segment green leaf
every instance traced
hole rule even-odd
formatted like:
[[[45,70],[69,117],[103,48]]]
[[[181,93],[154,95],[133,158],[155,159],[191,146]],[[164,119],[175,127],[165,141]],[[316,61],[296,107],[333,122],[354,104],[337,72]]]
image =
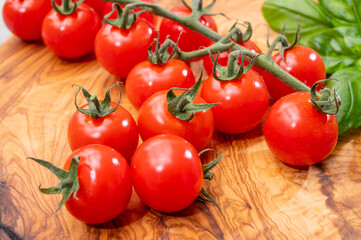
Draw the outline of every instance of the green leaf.
[[[346,68],[342,70],[336,72],[330,77],[340,80],[338,81],[329,81],[327,85],[331,89],[335,89],[341,99],[341,105],[339,111],[336,115],[338,121],[339,133],[340,135],[345,131],[350,128],[356,128],[361,126],[361,77],[361,69],[357,67],[352,67],[350,68]]]
[[[314,37],[310,38],[306,45],[307,45],[317,51],[322,57],[324,61],[326,68],[327,73],[332,73],[351,66],[355,65],[359,59],[361,55],[361,29],[357,27],[353,26],[347,27],[341,27],[328,30],[313,36]]]
[[[323,9],[320,5],[315,2],[311,0],[267,0],[262,7],[262,11],[265,18],[271,28],[272,29],[278,32],[281,32],[284,25],[286,24],[286,29],[285,34],[289,41],[293,41],[297,27],[297,22],[302,25],[301,31],[302,31],[301,43],[307,42],[308,39],[313,35],[333,27],[331,21],[325,13]]]
[[[353,25],[361,27],[361,17],[360,19],[361,13],[361,0],[320,0],[321,5],[330,17],[332,20],[334,26],[350,26],[350,22]]]

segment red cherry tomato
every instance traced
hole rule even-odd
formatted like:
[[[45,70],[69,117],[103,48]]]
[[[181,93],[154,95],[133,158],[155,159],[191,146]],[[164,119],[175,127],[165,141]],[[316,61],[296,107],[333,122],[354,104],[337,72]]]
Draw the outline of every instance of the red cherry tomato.
[[[8,29],[14,34],[20,38],[26,41],[32,41],[41,39],[41,27],[43,20],[45,16],[51,9],[51,0],[6,0],[3,7],[2,13],[4,22]]]
[[[175,42],[177,42],[179,35],[183,32],[180,38],[178,46],[182,51],[188,52],[201,49],[201,47],[207,47],[211,45],[212,41],[199,33],[194,31],[179,24],[167,18],[163,18],[160,24],[159,35],[160,33],[160,43],[165,41],[167,34],[171,36],[168,38]],[[215,22],[211,16],[203,15],[199,20],[203,25],[211,29],[217,33],[217,26]],[[179,5],[170,10],[176,14],[182,16],[187,16],[191,14],[191,10],[183,5]]]
[[[140,199],[148,206],[158,211],[165,212],[175,212],[183,209],[187,207],[194,201],[201,191],[203,182],[203,174],[201,161],[195,149],[189,142],[178,136],[167,134],[153,137],[144,142],[136,151],[131,162],[131,172],[135,190]]]
[[[215,129],[223,133],[236,134],[243,133],[251,130],[257,126],[263,119],[269,106],[269,97],[266,86],[261,77],[257,72],[251,69],[240,78],[232,81],[219,81],[214,79],[212,75],[205,81],[201,93],[201,97],[207,101],[215,103],[218,102],[223,103],[212,108],[215,120]]]
[[[308,47],[304,46],[297,46],[285,51],[284,56],[286,63],[281,58],[280,54],[276,54],[276,55],[272,57],[276,64],[296,78],[304,83],[311,88],[316,81],[321,80],[326,78],[326,72],[324,63],[322,59],[318,53],[312,49]],[[272,98],[276,100],[288,94],[295,92],[293,89],[269,73],[264,71],[263,74],[263,78],[267,86],[269,92]],[[318,87],[322,87],[323,84],[319,83]]]
[[[128,111],[119,105],[116,111],[105,116],[105,117],[94,119],[87,115],[77,111],[73,115],[68,126],[68,141],[71,149],[74,150],[83,146],[91,144],[102,144],[113,148],[120,153],[129,161],[138,145],[139,137],[138,128],[135,121]],[[110,108],[116,107],[116,103],[111,102]],[[81,107],[84,109],[88,109],[88,104]]]
[[[210,56],[208,55],[203,58],[203,64],[207,74],[211,76],[213,69],[213,64]],[[261,51],[255,43],[250,40],[238,44],[252,51],[257,53],[261,53]],[[218,58],[217,63],[222,66],[227,66],[228,60],[228,56],[230,52],[231,51],[228,51],[220,53]],[[262,74],[263,72],[264,71],[255,66],[251,68],[255,70],[260,74]],[[247,66],[250,62],[244,61],[244,65]],[[239,56],[238,60],[241,65],[241,58]],[[213,54],[213,58],[215,58],[217,54]]]
[[[99,31],[96,37],[94,50],[99,63],[110,73],[120,78],[126,78],[128,74],[134,66],[148,58],[148,48],[152,42],[157,36],[156,30],[154,28],[150,23],[139,17],[136,22],[128,29],[124,30],[106,23]]]
[[[90,53],[93,51],[95,35],[101,26],[101,21],[94,9],[83,3],[82,3],[73,14],[67,15],[62,15],[53,10],[50,11],[44,19],[42,27],[42,37],[45,44],[48,48],[61,58],[72,59],[81,57]]]
[[[140,17],[152,24],[155,25],[157,20],[157,16],[154,15],[149,12],[145,12],[139,15],[139,17]],[[105,5],[103,12],[103,16],[104,16],[110,12],[112,11],[112,7],[113,3],[111,2],[106,2]],[[108,18],[111,19],[115,19],[117,16],[117,12],[115,12]],[[143,2],[154,3],[154,1],[152,0],[142,0]],[[139,8],[134,8],[134,11],[137,12],[143,10]],[[123,5],[120,6],[124,7]]]
[[[192,120],[188,121],[181,120],[172,115],[167,109],[167,92],[169,91],[164,90],[153,95],[145,101],[139,111],[138,122],[139,131],[141,136],[144,141],[151,137],[161,134],[173,134],[182,137],[189,142],[199,151],[204,150],[212,138],[214,131],[214,120],[212,111],[209,109],[205,111],[196,113],[194,118]],[[197,95],[192,103],[196,104],[206,104],[207,102]],[[177,96],[183,92],[182,90],[174,90],[174,92]]]
[[[266,142],[271,151],[282,161],[289,164],[302,166],[314,164],[319,162],[326,158],[333,150],[337,142],[338,136],[338,125],[335,115],[322,114],[316,111],[312,106],[309,99],[311,98],[310,94],[305,92],[297,92],[288,95],[278,100],[271,108],[266,118],[264,128],[264,134]]]
[[[148,61],[144,61],[138,64],[132,69],[127,78],[126,83],[126,94],[129,100],[136,109],[139,109],[145,100],[155,93],[164,90],[168,90],[172,87],[188,88],[192,87],[195,83],[195,78],[189,66],[185,62],[175,59],[171,59],[163,65],[158,65],[151,63]]]
[[[130,170],[126,160],[115,150],[107,146],[95,144],[81,147],[73,152],[66,161],[64,168],[65,170],[69,169],[73,156],[78,155],[80,158],[78,170],[79,189],[75,198],[74,194],[66,201],[65,206],[72,215],[79,220],[91,224],[97,224],[109,221],[116,217],[125,210],[130,200],[132,192],[132,184]]]

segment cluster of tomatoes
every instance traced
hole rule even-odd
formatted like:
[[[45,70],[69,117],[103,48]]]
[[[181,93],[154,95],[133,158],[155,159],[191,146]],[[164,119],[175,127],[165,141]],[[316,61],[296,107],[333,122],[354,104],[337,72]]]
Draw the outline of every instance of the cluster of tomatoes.
[[[158,65],[147,61],[148,49],[158,34],[154,26],[155,16],[145,12],[126,30],[108,23],[102,24],[101,17],[112,8],[111,3],[94,0],[87,0],[78,6],[74,13],[64,16],[51,9],[49,0],[23,1],[7,0],[3,12],[5,22],[16,35],[25,40],[42,39],[48,48],[62,58],[78,58],[94,51],[98,61],[109,73],[126,80],[126,94],[133,106],[139,110],[138,125],[129,112],[117,103],[111,102],[108,95],[100,102],[80,86],[89,103],[79,108],[70,121],[68,132],[68,141],[73,152],[65,164],[65,169],[69,169],[74,156],[80,156],[78,169],[79,189],[75,196],[69,198],[65,204],[69,211],[77,218],[88,223],[99,223],[111,220],[125,210],[129,201],[133,186],[140,199],[153,209],[164,212],[173,212],[186,208],[195,200],[202,190],[204,175],[198,153],[207,148],[215,130],[227,134],[241,134],[252,130],[263,121],[265,139],[271,151],[284,162],[294,165],[307,165],[319,162],[331,153],[337,142],[337,122],[335,116],[319,113],[311,106],[309,93],[296,92],[270,74],[258,68],[254,67],[238,79],[226,81],[216,80],[212,74],[213,64],[209,55],[202,58],[204,67],[209,76],[204,82],[200,91],[186,104],[175,104],[185,92],[197,91],[195,78],[187,63],[174,58]],[[309,86],[326,77],[325,68],[320,56],[310,48],[297,46],[284,52],[284,61],[278,53],[272,57],[276,64]],[[212,45],[211,40],[164,17],[159,26],[159,38],[161,43],[168,37],[175,42],[182,51],[188,52]],[[218,27],[210,16],[204,15],[198,21],[216,32]],[[30,21],[15,14],[20,7],[33,9],[36,14],[32,13]],[[187,17],[192,11],[183,5],[170,10],[175,14]],[[250,40],[238,44],[260,54],[260,49]],[[218,59],[218,65],[227,65],[229,52],[223,52]],[[197,112],[199,106],[215,103],[211,108]],[[175,116],[174,111],[191,117],[185,120]],[[269,109],[269,97],[276,101]],[[144,142],[138,147],[139,134]],[[173,87],[182,88],[169,91]]]

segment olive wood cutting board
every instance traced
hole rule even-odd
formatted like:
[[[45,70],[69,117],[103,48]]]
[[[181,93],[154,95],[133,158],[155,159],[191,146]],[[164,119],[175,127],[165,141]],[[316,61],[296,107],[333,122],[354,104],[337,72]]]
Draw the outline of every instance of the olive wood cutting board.
[[[75,110],[73,99],[77,89],[71,86],[75,83],[81,85],[99,96],[103,96],[107,88],[119,79],[106,72],[92,55],[76,61],[62,60],[49,51],[41,42],[29,43],[24,42],[15,37],[10,37],[0,48],[0,87],[1,91],[0,110],[0,239],[270,239],[361,239],[361,129],[351,129],[341,136],[332,155],[319,164],[302,168],[297,168],[283,164],[268,149],[263,136],[262,124],[248,133],[237,135],[215,134],[210,147],[219,152],[224,151],[224,155],[219,164],[213,170],[215,177],[211,182],[206,182],[205,187],[219,205],[223,214],[213,205],[196,202],[183,211],[173,214],[163,214],[146,207],[133,192],[131,201],[125,212],[111,222],[95,226],[82,223],[71,216],[64,207],[55,215],[54,213],[62,196],[48,196],[40,193],[38,189],[39,184],[45,187],[52,186],[59,181],[49,171],[26,158],[30,156],[50,161],[61,168],[71,151],[67,143],[67,126],[71,116]],[[219,16],[215,17],[220,33],[224,34],[238,20],[251,22],[254,30],[252,39],[264,50],[268,29],[261,13],[262,0],[218,0],[212,12],[224,12],[230,19]],[[137,112],[129,103],[122,86],[122,98],[121,103],[137,120]],[[173,6],[181,1],[165,1],[157,1],[164,6]],[[199,77],[201,64],[197,63],[191,66]],[[210,161],[213,155],[209,154],[203,161]]]

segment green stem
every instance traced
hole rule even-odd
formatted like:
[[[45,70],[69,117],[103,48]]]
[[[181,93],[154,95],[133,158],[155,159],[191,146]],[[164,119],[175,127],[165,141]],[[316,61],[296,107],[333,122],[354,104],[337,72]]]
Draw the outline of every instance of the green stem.
[[[143,8],[153,14],[167,18],[181,24],[182,25],[200,33],[213,41],[218,42],[222,37],[222,36],[202,24],[194,16],[196,15],[191,15],[184,17],[175,14],[170,11],[165,9],[158,5],[149,3],[141,2],[137,0],[104,0],[107,1],[112,1],[117,2],[123,4],[128,4],[124,10],[128,11],[134,7],[138,7]],[[303,91],[310,92],[310,88],[294,77],[282,69],[270,59],[265,55],[261,55],[255,60],[254,65],[268,72],[279,79],[292,88],[297,91]],[[245,60],[250,61],[255,58],[257,54],[243,47],[236,43],[231,50],[242,50],[245,54]]]

